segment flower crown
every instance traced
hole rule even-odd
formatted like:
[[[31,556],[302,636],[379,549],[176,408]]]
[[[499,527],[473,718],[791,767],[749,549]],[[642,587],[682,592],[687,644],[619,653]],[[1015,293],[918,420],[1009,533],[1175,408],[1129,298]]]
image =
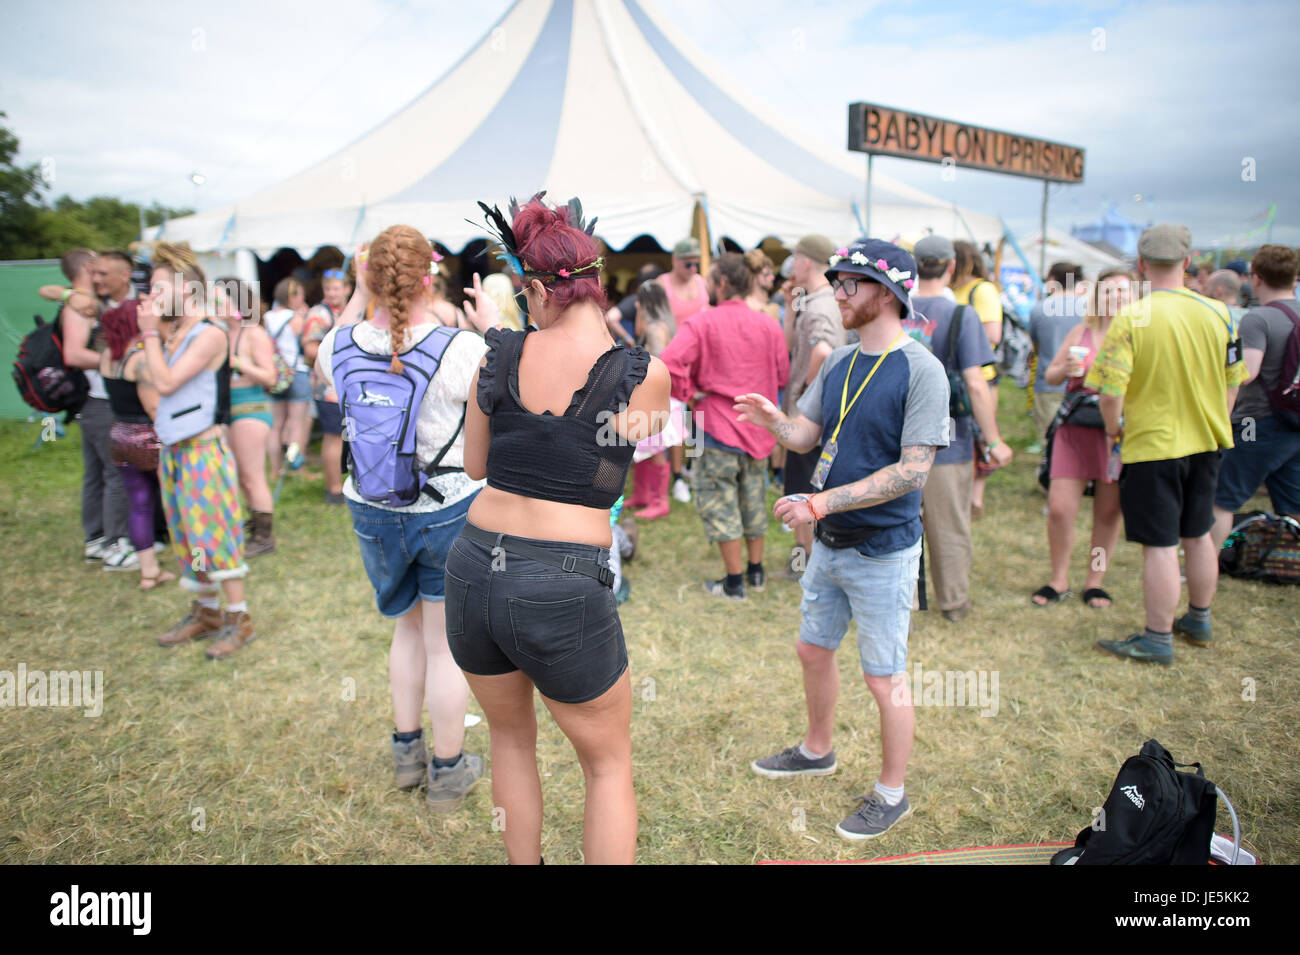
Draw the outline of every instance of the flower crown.
[[[506,262],[517,274],[526,279],[537,279],[547,286],[557,281],[573,279],[586,272],[599,271],[604,265],[604,259],[601,255],[593,261],[582,266],[549,270],[531,268],[521,260],[518,250],[518,244],[510,223],[516,218],[520,208],[515,198],[511,197],[508,207],[509,221],[496,206],[490,207],[482,201],[477,202],[485,215],[487,230],[497,240],[489,249]],[[567,203],[569,224],[591,236],[598,219],[594,218],[585,224],[580,199],[573,197]],[[540,201],[545,194],[545,189],[534,195],[530,201]]]
[[[901,282],[905,288],[911,289],[914,284],[911,270],[901,270],[896,267],[890,267],[885,259],[881,258],[872,263],[861,251],[855,251],[850,254],[847,248],[837,250],[829,257],[828,265],[833,268],[840,262],[847,258],[852,264],[867,267],[874,267],[895,283]]]

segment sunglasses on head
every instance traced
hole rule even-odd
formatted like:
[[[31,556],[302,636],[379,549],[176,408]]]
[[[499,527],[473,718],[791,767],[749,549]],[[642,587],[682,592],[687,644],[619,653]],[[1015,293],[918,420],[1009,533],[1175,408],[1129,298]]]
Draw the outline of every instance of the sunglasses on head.
[[[830,283],[834,291],[838,291],[843,290],[846,297],[851,297],[855,295],[859,285],[879,285],[880,283],[872,279],[863,277],[848,277],[833,279]]]

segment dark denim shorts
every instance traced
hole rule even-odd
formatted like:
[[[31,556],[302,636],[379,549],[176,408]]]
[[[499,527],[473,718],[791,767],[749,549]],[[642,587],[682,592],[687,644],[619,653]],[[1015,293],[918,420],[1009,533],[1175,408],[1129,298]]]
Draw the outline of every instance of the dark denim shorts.
[[[590,701],[605,693],[621,676],[629,663],[613,590],[591,577],[563,570],[461,537],[454,542],[446,562],[446,616],[449,647],[459,668],[473,675],[499,675],[519,670],[529,677],[543,695],[558,702],[574,704]],[[591,545],[530,539],[522,540],[561,557],[568,555],[609,565],[609,550]]]
[[[373,507],[348,499],[348,504],[366,572],[374,589],[377,608],[383,616],[391,618],[401,617],[411,610],[419,600],[434,602],[444,599],[444,564],[449,549],[463,527],[468,510],[477,494],[472,494],[439,510],[417,513],[410,513]]]

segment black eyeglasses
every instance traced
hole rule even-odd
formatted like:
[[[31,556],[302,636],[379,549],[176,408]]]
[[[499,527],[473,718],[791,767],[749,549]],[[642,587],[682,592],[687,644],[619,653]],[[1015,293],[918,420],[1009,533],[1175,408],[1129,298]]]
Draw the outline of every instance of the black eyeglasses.
[[[850,277],[846,278],[839,278],[831,280],[830,284],[835,292],[843,290],[846,297],[852,297],[856,294],[859,284],[866,285],[876,285],[881,284],[874,280],[863,277],[854,278]]]
[[[683,265],[688,269],[695,270],[699,270],[700,266],[700,262],[697,258],[696,260],[681,260]]]

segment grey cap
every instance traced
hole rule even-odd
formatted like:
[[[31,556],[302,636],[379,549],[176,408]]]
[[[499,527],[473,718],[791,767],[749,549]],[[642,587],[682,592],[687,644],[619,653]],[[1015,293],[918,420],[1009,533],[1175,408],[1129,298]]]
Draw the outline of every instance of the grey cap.
[[[676,243],[672,251],[673,256],[681,258],[690,257],[701,257],[701,247],[699,241],[694,237],[687,237]]]
[[[824,267],[828,264],[829,259],[835,250],[835,246],[829,238],[821,235],[812,234],[802,237],[795,245],[792,251],[805,256]]]
[[[929,259],[940,261],[950,261],[955,259],[955,249],[952,242],[947,238],[936,235],[927,235],[916,243],[913,249],[913,255],[916,260]]]
[[[1190,231],[1186,226],[1165,223],[1149,227],[1141,234],[1138,245],[1138,254],[1141,259],[1160,264],[1169,264],[1182,262],[1190,253],[1192,239]]]

